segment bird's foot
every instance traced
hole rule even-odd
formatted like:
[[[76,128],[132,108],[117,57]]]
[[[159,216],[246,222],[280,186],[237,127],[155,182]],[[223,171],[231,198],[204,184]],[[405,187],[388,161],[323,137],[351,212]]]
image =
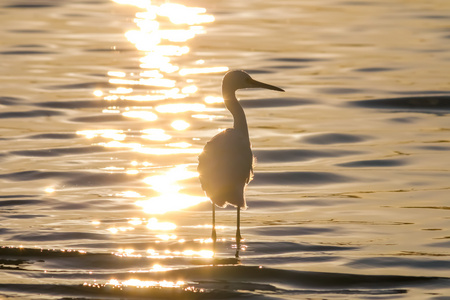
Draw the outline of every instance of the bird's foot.
[[[237,231],[236,236],[236,251],[235,256],[238,260],[239,256],[239,253],[241,249],[241,244],[242,236],[240,235],[240,231]]]

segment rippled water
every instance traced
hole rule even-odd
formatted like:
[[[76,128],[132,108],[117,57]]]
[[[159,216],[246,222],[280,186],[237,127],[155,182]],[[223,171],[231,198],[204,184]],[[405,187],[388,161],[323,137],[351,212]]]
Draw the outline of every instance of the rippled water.
[[[447,299],[450,295],[449,169],[450,51],[450,1],[425,1],[209,1],[96,1],[4,0],[0,8],[1,124],[0,227],[0,297],[33,299],[66,298],[134,298],[233,299],[239,297],[277,299],[331,298],[336,299]],[[254,178],[247,190],[248,209],[241,214],[244,249],[240,261],[234,260],[235,209],[217,210],[219,243],[215,259],[211,258],[211,206],[201,191],[196,172],[197,157],[205,143],[221,129],[232,126],[231,117],[221,102],[220,87],[222,76],[227,69],[245,69],[256,79],[285,88],[284,94],[263,90],[239,91],[248,120],[251,139],[257,161]]]

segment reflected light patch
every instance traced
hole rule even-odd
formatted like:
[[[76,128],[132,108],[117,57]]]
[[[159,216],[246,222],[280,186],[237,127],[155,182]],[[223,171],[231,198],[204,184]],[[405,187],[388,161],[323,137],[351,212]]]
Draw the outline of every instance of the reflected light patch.
[[[128,223],[135,226],[140,225],[144,222],[141,219],[137,218],[132,218],[132,219],[128,221]]]
[[[139,118],[148,121],[154,121],[158,119],[158,117],[155,113],[148,111],[129,111],[121,113],[123,116],[131,118]]]
[[[140,131],[145,134],[141,136],[142,138],[151,140],[156,141],[166,141],[172,138],[171,137],[171,136],[165,133],[166,132],[162,129],[147,129]]]
[[[190,250],[186,250],[182,252],[183,256],[196,256],[206,258],[211,258],[214,256],[214,252],[209,250],[204,250],[196,251]]]
[[[76,133],[79,135],[83,135],[87,138],[90,139],[99,136],[106,138],[109,138],[117,141],[121,141],[125,139],[127,135],[123,133],[123,130],[105,129],[102,130],[89,130],[77,131]]]
[[[177,120],[173,122],[172,121],[171,125],[174,129],[179,130],[184,130],[191,126],[190,125],[190,124],[183,120]]]
[[[151,86],[162,87],[172,88],[176,85],[174,80],[159,78],[140,78],[139,80],[125,79],[121,79],[111,78],[108,82],[112,84],[131,85]]]
[[[167,146],[177,148],[188,148],[192,146],[192,144],[185,142],[179,142],[177,143],[170,143],[165,146]]]
[[[151,4],[152,3],[148,0],[112,0],[115,2],[119,4],[133,5],[134,6],[142,8],[150,8]]]
[[[151,218],[148,220],[147,227],[148,229],[160,231],[164,231],[173,230],[177,227],[176,224],[169,222],[160,222],[155,218]]]
[[[150,214],[162,214],[166,213],[170,211],[175,211],[182,210],[208,200],[206,197],[194,196],[183,194],[176,192],[172,192],[156,197],[154,197],[148,200],[137,201],[135,204],[138,206],[142,207],[144,212]]]
[[[206,103],[210,104],[219,103],[223,103],[224,101],[222,97],[210,96],[206,96],[208,97],[204,97],[206,98],[204,99]]]
[[[158,101],[167,99],[168,97],[164,95],[128,95],[126,96],[121,96],[120,98],[121,100],[138,101]],[[108,96],[108,99],[105,98],[105,100],[117,100],[119,99],[113,99],[113,96]]]
[[[153,265],[153,266],[151,270],[153,272],[159,272],[171,270],[171,268],[167,268],[162,266],[158,264],[157,264]]]
[[[52,187],[49,187],[45,188],[45,190],[46,193],[51,193],[55,192],[55,189]]]
[[[156,111],[162,113],[181,113],[191,111],[197,112],[201,112],[205,111],[205,107],[206,108],[204,104],[192,103],[193,104],[185,103],[179,103],[177,104],[170,104],[160,105],[156,107]]]
[[[203,151],[202,150],[201,148],[180,148],[176,149],[162,148],[150,148],[138,147],[140,148],[135,148],[136,151],[143,154],[150,155],[167,155],[186,154],[199,154]]]
[[[220,73],[226,72],[230,69],[227,67],[208,67],[210,68],[204,67],[206,68],[185,68],[180,70],[179,73],[179,74],[183,76],[187,75],[196,74],[201,74]]]
[[[109,76],[116,77],[126,77],[126,73],[125,72],[117,71],[110,71],[107,73]]]
[[[101,145],[105,147],[116,148],[127,148],[132,149],[135,151],[137,151],[142,147],[141,144],[137,143],[124,143],[117,141],[110,141],[112,142],[104,143],[99,143],[99,145]]]
[[[130,279],[123,282],[119,282],[119,281],[115,279],[111,279],[106,285],[111,285],[117,287],[129,287],[148,288],[152,287],[167,288],[179,288],[185,286],[185,282],[181,281],[174,282],[170,281],[162,280],[164,281],[143,281],[136,279]],[[89,284],[84,284],[87,285]]]
[[[188,94],[192,94],[196,92],[197,92],[198,88],[194,85],[190,86],[188,86],[183,88],[182,91],[182,93]]]
[[[161,38],[165,39],[171,42],[185,42],[195,37],[195,36],[198,32],[195,31],[191,29],[186,30],[180,29],[177,30],[175,29],[171,30],[160,30]]]
[[[128,94],[133,92],[133,90],[134,89],[130,88],[119,87],[114,90],[110,90],[109,93],[114,94]]]
[[[212,22],[215,20],[213,15],[204,15],[207,9],[196,7],[187,7],[183,5],[179,4],[171,3],[166,3],[161,5],[157,12],[159,16],[164,16],[168,17],[170,21],[174,24],[182,24],[193,25]]]
[[[103,96],[103,92],[100,90],[96,90],[93,92],[94,96],[99,97]]]
[[[108,228],[107,230],[113,234],[115,234],[119,232],[120,231],[116,228]]]
[[[147,200],[138,201],[134,204],[143,208],[144,212],[151,214],[163,214],[170,211],[177,211],[197,204],[207,200],[206,197],[192,196],[179,193],[181,187],[176,183],[179,181],[197,177],[199,173],[186,170],[188,165],[179,165],[169,170],[163,175],[157,175],[145,178],[144,182],[149,185],[154,190],[160,193],[161,195],[157,197],[153,197]]]
[[[164,241],[173,240],[174,240],[178,237],[174,234],[163,234],[159,235],[156,235],[156,237]],[[166,250],[166,253],[170,253],[170,251],[168,250]]]
[[[120,110],[105,109],[101,111],[103,112],[101,113],[105,113],[116,114],[120,113]]]
[[[139,28],[144,32],[148,33],[153,31],[157,31],[159,28],[159,22],[152,20],[157,16],[153,15],[148,15],[136,14],[137,17],[134,21]]]

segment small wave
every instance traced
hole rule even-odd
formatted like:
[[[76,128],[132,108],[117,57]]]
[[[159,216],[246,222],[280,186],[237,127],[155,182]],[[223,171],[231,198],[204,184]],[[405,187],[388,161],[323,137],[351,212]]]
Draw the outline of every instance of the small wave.
[[[386,109],[390,109],[411,110],[421,112],[430,112],[430,110],[444,111],[448,111],[450,108],[450,96],[424,96],[420,97],[411,97],[393,98],[381,99],[369,100],[355,101],[348,104],[355,106],[367,108]]]
[[[407,164],[408,163],[404,160],[385,159],[383,160],[369,160],[357,161],[345,163],[337,164],[337,166],[348,167],[387,167],[402,166]]]
[[[41,117],[60,116],[64,115],[64,113],[59,111],[47,110],[29,110],[31,111],[9,112],[0,113],[0,119],[13,118],[22,118]]]
[[[61,148],[54,148],[35,150],[28,150],[12,151],[11,154],[20,156],[37,157],[53,157],[69,155],[78,155],[96,153],[101,152],[105,152],[105,148],[100,146],[89,146],[85,147],[81,147]],[[43,135],[34,136],[33,138],[54,138],[59,139],[72,138],[77,135],[68,134],[70,135],[45,134]]]
[[[341,175],[329,172],[259,172],[255,174],[255,178],[252,182],[252,184],[261,185],[300,185],[323,184],[331,184],[355,181],[356,179]]]
[[[269,108],[295,106],[312,104],[317,103],[311,100],[298,98],[266,98],[262,99],[240,100],[242,107],[247,108]]]
[[[113,254],[80,252],[75,250],[58,250],[0,247],[0,259],[3,264],[3,269],[15,271],[16,278],[22,273],[27,283],[32,276],[37,284],[21,283],[17,278],[14,284],[0,284],[0,292],[16,292],[46,295],[61,295],[103,297],[135,297],[150,298],[154,297],[172,299],[179,297],[186,299],[196,296],[192,299],[232,299],[243,296],[248,297],[278,296],[283,298],[298,294],[335,295],[357,294],[366,295],[383,295],[408,293],[410,287],[432,287],[437,289],[448,286],[450,278],[436,277],[381,275],[368,275],[303,271],[269,268],[261,266],[243,265],[235,260],[231,260],[232,265],[223,265],[191,266],[160,272],[143,271],[129,273],[129,266],[140,268],[155,259],[143,257],[119,257]],[[108,283],[111,278],[115,279],[114,284]],[[185,259],[185,263],[189,263],[189,259]],[[53,284],[57,278],[58,284]],[[167,286],[160,286],[165,282]],[[294,248],[299,248],[297,243]],[[289,244],[283,247],[293,246]]]
[[[109,122],[124,122],[129,121],[131,120],[121,115],[94,115],[92,116],[80,117],[71,119],[72,122],[92,123]]]
[[[22,104],[24,101],[24,99],[19,98],[15,97],[11,97],[1,96],[0,99],[0,105],[15,105]]]
[[[326,133],[324,134],[318,134],[307,136],[302,138],[302,141],[306,142],[306,143],[326,145],[328,144],[349,143],[353,143],[362,142],[372,138],[371,137],[364,135],[345,134],[339,133]],[[339,151],[333,150],[337,152]]]
[[[254,150],[254,155],[257,157],[258,163],[288,162],[305,161],[319,158],[334,157],[338,157],[350,155],[360,154],[361,152],[345,150],[318,150],[296,149],[264,149],[260,150]]]
[[[45,55],[56,54],[55,52],[47,51],[29,50],[12,50],[10,51],[4,51],[0,52],[0,55]]]

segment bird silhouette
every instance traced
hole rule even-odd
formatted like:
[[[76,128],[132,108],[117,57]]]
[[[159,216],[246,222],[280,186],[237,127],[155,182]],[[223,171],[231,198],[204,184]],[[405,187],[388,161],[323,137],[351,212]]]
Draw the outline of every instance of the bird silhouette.
[[[237,207],[236,252],[235,257],[239,258],[240,243],[242,238],[240,232],[240,208],[244,209],[247,207],[244,193],[246,185],[252,180],[253,174],[254,157],[253,157],[246,118],[243,108],[239,103],[236,97],[235,92],[240,89],[251,88],[262,88],[285,92],[280,88],[254,80],[246,72],[239,70],[234,70],[225,74],[222,83],[222,93],[226,108],[230,111],[234,119],[234,123],[233,128],[229,128],[221,132],[212,138],[205,146],[202,152],[199,156],[198,172],[201,185],[203,190],[212,203],[212,231],[213,249],[215,253],[216,238],[217,238],[215,226],[215,206],[224,207],[229,204]]]

